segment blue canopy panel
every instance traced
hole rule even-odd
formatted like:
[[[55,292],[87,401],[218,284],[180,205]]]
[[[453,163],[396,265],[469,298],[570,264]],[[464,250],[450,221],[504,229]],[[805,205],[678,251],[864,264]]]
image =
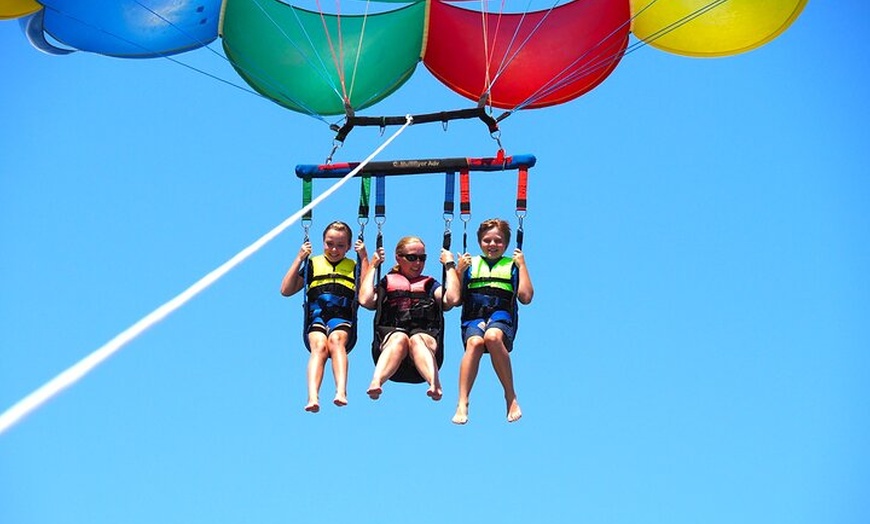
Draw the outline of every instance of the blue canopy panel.
[[[84,51],[125,58],[146,58],[166,56],[192,50],[206,45],[217,38],[220,12],[222,0],[122,0],[100,1],[65,0],[39,0],[45,6],[44,31],[56,40],[70,47]]]

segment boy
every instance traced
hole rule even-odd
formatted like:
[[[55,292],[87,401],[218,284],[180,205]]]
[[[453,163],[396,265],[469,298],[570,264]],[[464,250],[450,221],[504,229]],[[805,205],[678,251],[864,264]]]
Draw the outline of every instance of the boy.
[[[510,356],[517,327],[517,301],[523,304],[530,304],[534,291],[522,251],[516,248],[512,258],[503,256],[510,241],[510,228],[506,221],[499,219],[491,219],[483,222],[478,229],[477,236],[483,255],[473,257],[467,253],[461,256],[458,266],[462,291],[463,308],[462,313],[462,333],[465,349],[460,368],[458,405],[452,421],[456,424],[465,424],[468,420],[469,396],[478,372],[480,360],[486,351],[490,354],[493,367],[504,390],[508,422],[514,422],[520,419],[522,414],[514,388]]]

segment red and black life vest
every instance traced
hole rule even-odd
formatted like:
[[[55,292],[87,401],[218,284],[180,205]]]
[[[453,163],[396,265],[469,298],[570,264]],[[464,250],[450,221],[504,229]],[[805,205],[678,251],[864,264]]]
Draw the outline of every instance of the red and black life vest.
[[[388,327],[434,329],[440,327],[442,319],[441,307],[434,295],[434,290],[437,283],[432,277],[422,276],[411,280],[396,271],[392,271],[385,276],[380,286],[379,300],[381,300],[377,322],[377,326]]]

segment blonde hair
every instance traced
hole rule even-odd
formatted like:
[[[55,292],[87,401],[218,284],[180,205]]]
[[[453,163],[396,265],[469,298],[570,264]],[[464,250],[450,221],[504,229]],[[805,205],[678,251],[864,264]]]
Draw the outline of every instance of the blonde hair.
[[[425,244],[421,238],[416,236],[405,236],[400,239],[397,243],[394,252],[396,256],[403,254],[404,248],[408,245],[414,243],[419,243],[424,246],[425,250]],[[397,263],[390,271],[399,271],[399,266]]]
[[[497,228],[504,238],[505,243],[506,245],[510,243],[511,233],[510,226],[508,222],[502,219],[496,218],[491,218],[483,221],[478,228],[477,235],[478,242],[480,242],[486,232],[493,228]]]

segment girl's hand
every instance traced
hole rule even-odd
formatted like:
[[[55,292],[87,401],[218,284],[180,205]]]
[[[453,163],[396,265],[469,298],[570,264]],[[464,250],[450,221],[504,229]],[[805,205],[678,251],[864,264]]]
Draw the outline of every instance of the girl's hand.
[[[312,247],[310,242],[306,241],[302,245],[296,257],[301,261],[306,260],[310,255],[312,251]]]

